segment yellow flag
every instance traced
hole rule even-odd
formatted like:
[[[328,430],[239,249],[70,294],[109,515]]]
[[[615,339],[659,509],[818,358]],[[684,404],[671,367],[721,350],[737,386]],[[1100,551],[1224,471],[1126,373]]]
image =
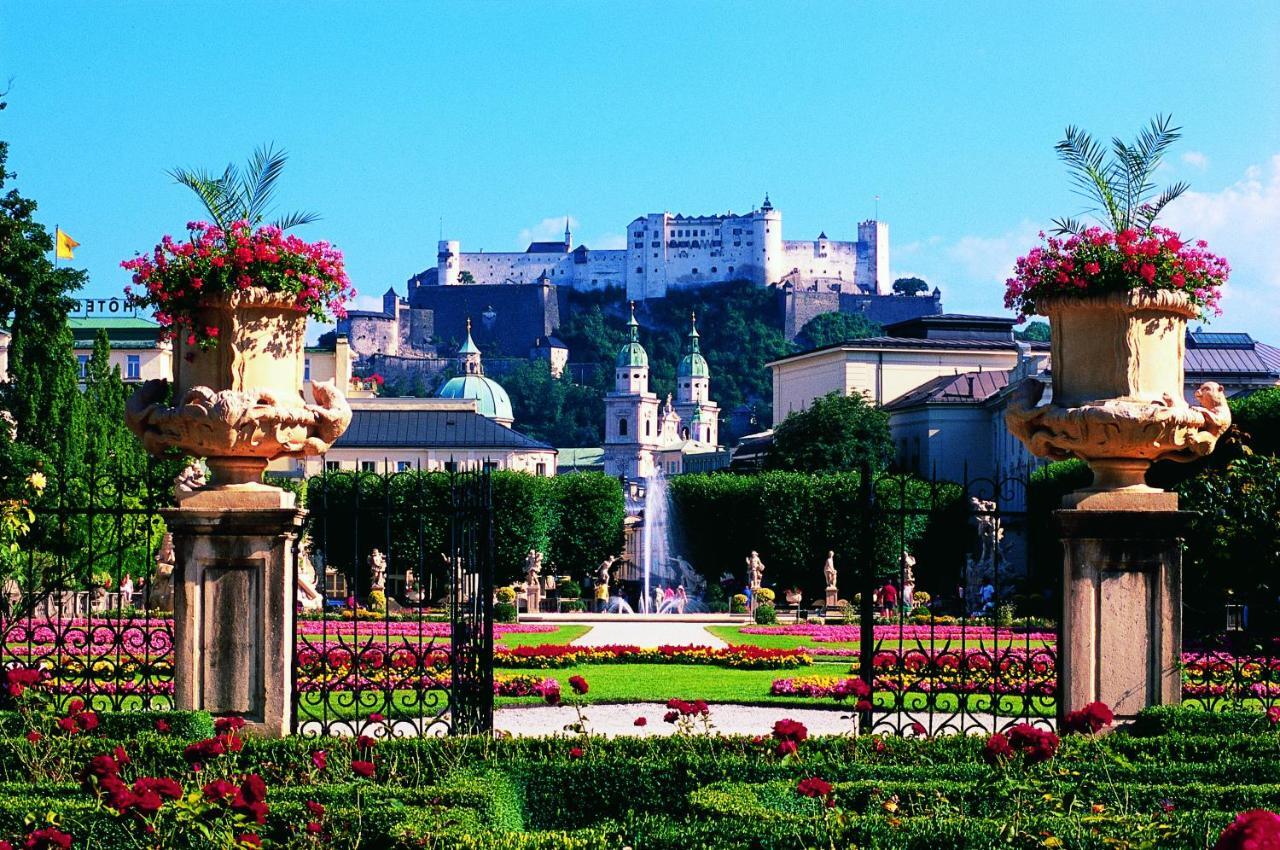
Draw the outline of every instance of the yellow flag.
[[[71,238],[68,234],[56,227],[56,257],[60,259],[73,259],[73,249],[79,246],[80,243]]]

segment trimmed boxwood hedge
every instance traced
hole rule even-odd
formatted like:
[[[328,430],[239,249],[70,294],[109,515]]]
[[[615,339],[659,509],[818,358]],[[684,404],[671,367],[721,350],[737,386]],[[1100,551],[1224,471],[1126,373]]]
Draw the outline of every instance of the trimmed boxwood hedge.
[[[982,735],[923,739],[820,737],[803,742],[798,758],[778,760],[768,743],[737,737],[648,738],[390,739],[376,744],[377,781],[357,780],[348,765],[358,752],[352,739],[247,739],[242,753],[224,758],[267,779],[270,813],[262,837],[285,843],[309,821],[306,801],[319,801],[343,846],[527,850],[543,848],[775,848],[855,846],[898,849],[1036,846],[1052,835],[1066,848],[1093,848],[1113,839],[1118,847],[1205,848],[1239,810],[1280,807],[1280,734],[1256,715],[1159,708],[1145,713],[1132,729],[1096,738],[1065,736],[1056,762],[1028,769],[995,770],[981,761]],[[80,789],[77,775],[88,757],[125,745],[138,775],[185,775],[185,744],[213,731],[207,715],[171,713],[166,721],[195,735],[157,734],[153,715],[103,715],[97,732],[68,736],[51,733],[35,744],[25,740],[23,718],[0,714],[0,838],[21,836],[29,819],[56,813],[67,831],[108,850],[135,846],[131,827]],[[831,811],[794,791],[798,780],[817,775],[834,784],[838,808]],[[312,784],[311,755],[320,748],[330,755],[322,784]]]

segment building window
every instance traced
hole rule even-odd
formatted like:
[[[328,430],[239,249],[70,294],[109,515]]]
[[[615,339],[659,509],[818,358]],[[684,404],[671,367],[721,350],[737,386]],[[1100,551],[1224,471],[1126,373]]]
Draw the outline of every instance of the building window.
[[[126,380],[140,380],[140,355],[131,354],[127,355],[126,366]]]
[[[537,476],[543,477],[547,477],[547,466],[545,462],[540,462],[536,464],[535,471]]]
[[[692,269],[692,273],[694,274],[698,274],[699,271],[697,267],[695,267]]]
[[[637,267],[636,269],[636,273],[638,274],[642,274],[643,272],[643,268],[641,267]]]
[[[716,273],[718,272],[718,268],[716,266],[712,266],[711,269],[711,273]]]
[[[339,471],[341,467],[339,461],[325,461],[325,471]]]
[[[402,460],[397,462],[396,466],[397,472],[406,472],[411,470],[411,462]]]
[[[454,461],[448,461],[444,463],[444,470],[451,473],[457,471],[457,463]]]
[[[87,378],[87,367],[90,359],[89,355],[78,355],[77,358],[78,362],[79,374],[80,379],[83,379]]]
[[[628,436],[628,421],[625,417],[618,420],[618,436]]]
[[[362,472],[376,472],[376,461],[361,461],[360,466]]]
[[[645,421],[645,435],[650,436],[652,432],[652,421],[647,419]]]
[[[310,357],[306,357],[304,360],[304,380],[309,381],[311,380],[311,372],[312,362]]]
[[[485,461],[483,464],[483,469],[490,472],[495,471],[499,468],[499,463],[492,461]]]

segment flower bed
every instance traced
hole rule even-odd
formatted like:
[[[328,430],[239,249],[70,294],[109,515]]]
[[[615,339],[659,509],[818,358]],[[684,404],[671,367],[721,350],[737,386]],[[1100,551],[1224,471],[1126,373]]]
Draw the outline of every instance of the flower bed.
[[[874,635],[877,642],[902,640],[943,642],[954,641],[993,641],[998,639],[1001,643],[1023,641],[1053,643],[1057,638],[1056,633],[1041,631],[1026,631],[1010,628],[1001,628],[985,625],[934,625],[902,624],[902,625],[874,625]],[[821,643],[835,642],[858,643],[861,639],[861,627],[856,625],[793,624],[775,627],[746,626],[740,630],[742,634],[804,636]]]
[[[633,663],[706,664],[741,669],[783,669],[812,665],[812,657],[796,650],[765,649],[747,645],[731,646],[719,649],[702,646],[663,646],[648,648],[626,645],[595,646],[541,645],[510,648],[495,648],[494,666],[508,668],[552,669],[586,664]]]

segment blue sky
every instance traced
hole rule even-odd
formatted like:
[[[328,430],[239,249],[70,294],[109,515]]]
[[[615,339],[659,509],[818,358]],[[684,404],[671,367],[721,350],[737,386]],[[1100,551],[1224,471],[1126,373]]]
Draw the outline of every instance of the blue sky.
[[[613,248],[634,216],[657,211],[700,213],[748,210],[768,191],[783,214],[786,238],[853,238],[856,222],[873,214],[874,194],[890,227],[893,274],[920,274],[941,287],[950,311],[999,312],[1007,267],[1052,217],[1080,210],[1051,148],[1068,123],[1128,138],[1156,112],[1170,112],[1186,132],[1161,176],[1192,181],[1194,193],[1170,210],[1169,222],[1209,241],[1236,266],[1220,326],[1280,341],[1280,3],[782,3],[756,2],[163,4],[7,1],[0,13],[0,81],[10,79],[9,107],[0,118],[18,188],[39,201],[42,221],[60,225],[82,243],[74,263],[90,270],[92,295],[117,295],[126,281],[117,263],[200,214],[194,198],[164,175],[174,165],[218,167],[271,140],[291,152],[281,206],[318,210],[324,219],[297,232],[340,245],[357,288],[370,297],[433,264],[440,225],[467,250],[521,250],[528,238],[559,233],[566,214],[575,220],[575,242]]]

